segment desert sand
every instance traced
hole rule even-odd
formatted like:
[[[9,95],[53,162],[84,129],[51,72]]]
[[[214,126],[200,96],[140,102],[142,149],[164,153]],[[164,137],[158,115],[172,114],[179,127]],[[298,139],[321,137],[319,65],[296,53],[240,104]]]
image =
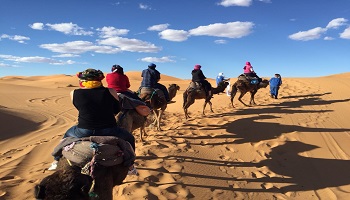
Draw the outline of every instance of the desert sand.
[[[320,199],[324,200],[343,199],[350,199],[350,72],[325,77],[307,78],[283,78],[279,99],[272,99],[269,95],[269,88],[260,89],[257,94],[255,100],[258,105],[253,107],[246,107],[239,103],[236,96],[233,109],[230,103],[230,98],[225,94],[215,95],[212,100],[214,113],[207,106],[204,117],[201,112],[205,100],[197,100],[189,109],[190,119],[186,120],[182,108],[182,94],[191,81],[163,75],[161,81],[165,85],[176,83],[181,87],[174,99],[175,102],[168,105],[161,125],[163,130],[159,132],[152,127],[145,128],[148,134],[143,144],[139,139],[139,130],[133,132],[137,140],[136,165],[140,176],[128,176],[122,185],[114,188],[114,199],[148,199],[152,200],[181,199],[211,200],[252,199],[264,200],[281,199]],[[78,87],[78,79],[73,75],[56,75],[52,76],[19,77],[0,77],[0,199],[13,200],[33,199],[34,186],[53,172],[45,170],[53,160],[51,153],[67,129],[77,122],[77,112],[69,98],[69,92]],[[131,82],[131,90],[137,90],[141,82],[140,72],[126,72]],[[248,103],[249,94],[242,99]],[[209,80],[215,87],[215,80]],[[231,83],[235,81],[233,76]]]

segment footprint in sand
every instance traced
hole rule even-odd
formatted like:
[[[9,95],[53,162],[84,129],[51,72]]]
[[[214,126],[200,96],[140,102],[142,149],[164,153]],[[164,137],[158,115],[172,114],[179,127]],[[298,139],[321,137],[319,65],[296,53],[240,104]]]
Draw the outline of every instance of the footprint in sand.
[[[6,195],[8,193],[6,191],[0,190],[0,197],[2,197]]]
[[[255,171],[257,172],[252,172],[252,176],[255,178],[261,178],[265,177],[265,175],[259,171]]]
[[[266,189],[270,189],[274,187],[275,186],[271,183],[264,183],[260,186],[262,186],[262,188]]]

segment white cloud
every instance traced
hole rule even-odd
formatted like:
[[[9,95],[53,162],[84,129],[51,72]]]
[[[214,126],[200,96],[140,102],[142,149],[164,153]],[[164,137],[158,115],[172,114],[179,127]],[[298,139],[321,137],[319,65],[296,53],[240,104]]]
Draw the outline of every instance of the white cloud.
[[[155,45],[148,42],[142,41],[137,39],[133,39],[118,37],[112,37],[110,38],[109,38],[102,40],[99,41],[99,44],[118,47],[121,51],[140,52],[157,52],[161,50],[161,48]]]
[[[49,58],[37,56],[25,57],[21,57],[9,55],[0,55],[0,58],[3,58],[4,60],[15,61],[13,62],[31,63],[46,63],[56,65],[74,64],[76,62],[69,60],[67,61],[57,60]]]
[[[336,29],[341,26],[346,25],[346,23],[348,20],[344,18],[338,18],[331,20],[326,27],[328,29],[329,29],[331,28]]]
[[[161,31],[166,30],[169,26],[170,25],[166,23],[166,24],[153,25],[153,26],[148,27],[148,29],[146,30],[153,31]]]
[[[295,40],[307,41],[310,40],[319,39],[321,36],[321,34],[325,33],[327,29],[319,27],[317,27],[312,29],[311,29],[307,31],[300,31],[297,33],[292,34],[288,36],[290,39]]]
[[[100,37],[103,38],[107,38],[111,37],[124,35],[128,34],[129,30],[125,29],[117,29],[114,27],[110,27],[112,26],[108,27],[98,28],[97,31],[100,31]]]
[[[268,3],[272,3],[272,1],[270,0],[258,0],[261,2]]]
[[[164,57],[159,58],[155,57],[147,57],[140,59],[141,61],[148,62],[164,63],[169,62],[176,62],[170,58],[172,57],[166,56]]]
[[[80,55],[72,54],[61,54],[59,55],[55,55],[51,57],[80,57]]]
[[[115,48],[108,46],[101,46],[95,45],[91,42],[87,41],[72,41],[74,42],[69,42],[61,44],[54,43],[52,44],[43,44],[39,46],[42,48],[47,49],[51,51],[56,53],[69,54],[80,54],[91,51],[91,52],[112,54],[120,52],[121,50],[117,48]]]
[[[346,28],[340,35],[340,38],[346,39],[350,39],[350,27]]]
[[[247,7],[251,5],[252,1],[253,0],[223,0],[219,3],[218,4],[225,7],[234,6],[245,6]]]
[[[26,40],[30,40],[30,38],[28,37],[18,35],[10,36],[12,35],[2,34],[0,37],[0,39],[8,39],[14,41],[16,41],[20,43],[25,43]]]
[[[323,38],[325,39],[323,40],[334,40],[334,38],[332,37],[327,36]]]
[[[249,35],[252,31],[252,29],[254,25],[254,23],[250,22],[241,22],[237,21],[239,22],[230,22],[225,24],[219,23],[212,24],[205,26],[199,26],[198,28],[192,29],[189,31],[190,35],[201,36],[201,35],[208,36],[226,37],[229,38],[241,38],[241,37]]]
[[[171,41],[179,42],[187,40],[188,36],[189,38],[189,33],[187,31],[181,30],[180,30],[167,29],[160,32],[159,31],[159,36],[163,39]]]
[[[145,10],[151,10],[151,7],[145,4],[140,3],[139,6],[140,9]]]
[[[214,43],[219,44],[226,44],[228,42],[225,40],[215,40]]]
[[[28,26],[31,27],[32,29],[39,30],[43,30],[44,28],[44,24],[39,22],[35,23],[34,23]]]
[[[8,64],[2,63],[0,62],[0,67],[11,67],[13,66]]]
[[[49,28],[56,31],[61,32],[67,35],[93,35],[93,32],[91,31],[84,31],[84,29],[75,24],[71,23],[61,23],[59,24],[46,24]]]

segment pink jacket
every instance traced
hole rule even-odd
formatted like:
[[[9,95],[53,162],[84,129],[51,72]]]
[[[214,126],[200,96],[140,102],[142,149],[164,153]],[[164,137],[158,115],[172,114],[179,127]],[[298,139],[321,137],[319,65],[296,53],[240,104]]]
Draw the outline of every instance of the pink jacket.
[[[106,75],[106,81],[108,85],[108,88],[112,88],[116,90],[118,92],[123,92],[128,91],[129,86],[130,88],[130,83],[128,77],[125,75],[114,72]]]
[[[253,68],[250,64],[246,64],[248,65],[244,65],[246,66],[242,69],[244,69],[244,73],[249,73],[254,72]]]

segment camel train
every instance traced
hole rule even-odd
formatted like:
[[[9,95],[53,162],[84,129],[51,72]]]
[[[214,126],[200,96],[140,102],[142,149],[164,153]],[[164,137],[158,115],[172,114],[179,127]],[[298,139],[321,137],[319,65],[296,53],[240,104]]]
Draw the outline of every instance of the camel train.
[[[105,142],[106,138],[101,138],[99,145],[104,145],[107,150],[102,153],[91,152],[83,155],[86,163],[79,163],[71,161],[77,153],[83,153],[87,148],[82,148],[69,155],[64,156],[59,160],[57,171],[43,179],[39,184],[35,186],[35,197],[38,199],[49,200],[47,199],[68,200],[78,199],[83,200],[96,199],[113,200],[113,188],[118,185],[122,184],[128,173],[130,163],[134,162],[136,156],[124,140],[117,138],[111,139],[119,141],[110,144]],[[145,128],[147,121],[147,117],[140,115],[136,110],[123,110],[115,117],[119,120],[118,124],[130,132],[140,128],[140,138],[143,142],[143,135],[146,135]],[[140,96],[152,109],[154,117],[153,123],[160,132],[161,129],[160,124],[162,115],[167,106],[165,98],[161,91],[141,91]],[[258,84],[252,85],[246,80],[239,78],[232,86],[230,100],[233,107],[233,100],[238,90],[241,93],[238,99],[241,103],[248,107],[241,99],[247,92],[251,92],[251,99],[249,105],[255,105],[254,96],[260,88],[266,88],[270,82],[267,79],[263,80]],[[198,89],[195,85],[191,85],[183,92],[183,107],[186,119],[190,118],[188,113],[188,109],[195,101],[195,99],[205,99],[203,107],[202,114],[205,115],[204,111],[207,103],[210,105],[210,111],[213,112],[211,100],[212,96],[207,96],[203,89]],[[211,94],[218,94],[224,91],[229,83],[223,80],[216,88],[211,88]],[[180,88],[177,84],[171,84],[168,88],[171,100],[173,99]],[[106,157],[111,157],[111,155],[119,155],[108,160],[112,161],[105,163]],[[80,140],[88,140],[84,142],[91,142],[91,137],[89,138]]]

